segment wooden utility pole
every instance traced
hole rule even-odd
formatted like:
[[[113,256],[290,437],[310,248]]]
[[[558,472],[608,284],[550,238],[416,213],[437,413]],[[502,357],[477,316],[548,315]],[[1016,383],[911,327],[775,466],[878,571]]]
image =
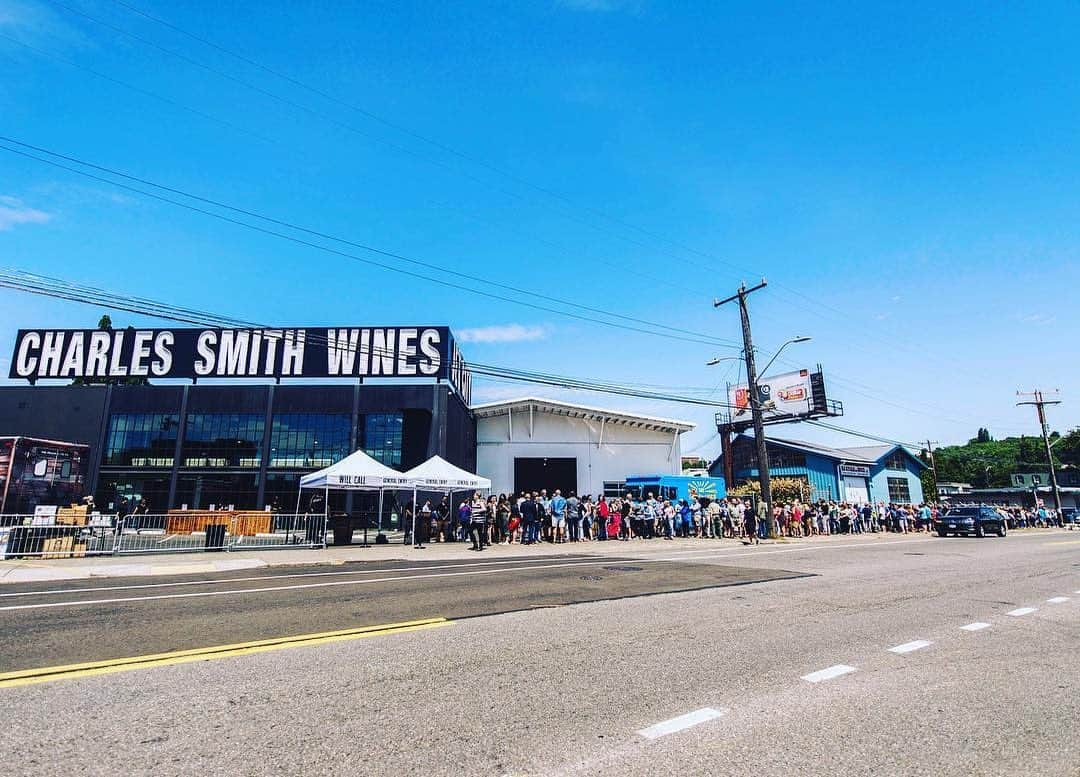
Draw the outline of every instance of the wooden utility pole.
[[[1032,392],[1017,392],[1017,396],[1029,396],[1033,399],[1016,402],[1017,406],[1024,405],[1032,405],[1036,407],[1045,449],[1056,510],[1060,519],[1062,510],[1062,503],[1052,456],[1051,445],[1049,438],[1050,430],[1046,419],[1045,406],[1060,404],[1062,400],[1045,400],[1042,391],[1036,390]]]
[[[746,299],[748,295],[767,286],[767,281],[763,278],[759,284],[748,289],[743,283],[734,295],[714,302],[714,307],[718,307],[733,301],[738,301],[740,311],[748,385],[748,401],[751,410],[757,453],[761,498],[766,506],[767,515],[765,523],[767,537],[772,537],[773,509],[768,458],[764,429],[762,409],[758,391],[756,365],[749,316]]]

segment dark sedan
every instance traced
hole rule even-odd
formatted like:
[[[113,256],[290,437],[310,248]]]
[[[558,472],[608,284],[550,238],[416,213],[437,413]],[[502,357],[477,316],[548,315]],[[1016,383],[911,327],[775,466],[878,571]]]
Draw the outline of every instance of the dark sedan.
[[[993,533],[1000,537],[1005,537],[1007,532],[1006,520],[1003,514],[991,507],[981,506],[977,507],[961,507],[950,509],[934,523],[934,527],[940,537],[944,537],[950,534],[961,535],[973,534],[977,537],[982,537],[989,533]]]

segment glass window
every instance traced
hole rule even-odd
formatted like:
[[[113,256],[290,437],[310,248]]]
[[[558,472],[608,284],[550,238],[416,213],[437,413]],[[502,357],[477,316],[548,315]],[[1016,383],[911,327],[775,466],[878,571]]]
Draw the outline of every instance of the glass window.
[[[885,468],[892,470],[900,470],[902,471],[907,469],[907,462],[905,454],[901,450],[896,450],[885,459]]]
[[[170,479],[167,474],[147,476],[144,471],[127,473],[103,473],[98,486],[95,502],[98,508],[107,511],[114,511],[126,506],[128,512],[140,504],[145,504],[148,511],[154,513],[163,512],[167,509]]]
[[[259,480],[258,474],[203,473],[201,474],[181,475],[178,479],[176,501],[178,505],[187,505],[189,509],[209,509],[210,505],[218,507],[227,507],[231,505],[238,509],[249,510],[262,508],[256,504]]]
[[[603,481],[604,497],[621,497],[625,492],[625,481]]]
[[[106,437],[103,466],[145,467],[171,467],[174,462],[175,445],[179,423],[178,415],[167,413],[111,414]]]
[[[403,413],[380,413],[366,415],[364,422],[363,448],[367,454],[387,466],[397,468],[401,467],[402,453]]]
[[[351,454],[351,416],[346,414],[299,413],[276,415],[272,422],[269,466],[275,468],[301,468],[316,469],[328,466]]]
[[[216,413],[212,414],[191,414],[187,415],[182,464],[186,467],[209,468],[235,467],[240,468],[256,468],[260,466],[265,417],[256,413]]]
[[[907,478],[887,477],[889,496],[889,501],[895,503],[910,503],[911,499],[909,485]]]

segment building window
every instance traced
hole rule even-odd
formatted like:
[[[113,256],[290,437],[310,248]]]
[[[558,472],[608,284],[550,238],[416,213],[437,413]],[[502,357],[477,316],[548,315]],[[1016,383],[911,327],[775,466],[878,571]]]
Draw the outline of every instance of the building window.
[[[885,461],[885,469],[903,471],[907,470],[907,458],[901,450],[898,449],[888,456]]]
[[[364,422],[363,449],[369,455],[389,467],[400,468],[402,459],[403,419],[403,413],[366,414]]]
[[[326,467],[347,456],[351,451],[351,417],[347,414],[300,413],[276,415],[272,422],[269,468],[301,468],[316,469]]]
[[[211,505],[219,508],[232,506],[236,509],[250,510],[259,508],[256,504],[259,481],[258,474],[242,474],[209,473],[201,474],[182,475],[178,478],[176,500],[179,505],[187,505],[188,509],[209,509]]]
[[[266,418],[262,414],[250,413],[209,414],[188,414],[183,447],[183,466],[198,468],[256,468],[260,466],[262,441]]]
[[[166,473],[148,477],[144,472],[103,473],[97,490],[96,503],[99,509],[110,511],[125,509],[127,513],[141,504],[145,505],[148,512],[163,513],[169,507],[168,501],[170,478]]]
[[[806,459],[804,454],[799,452],[786,449],[769,447],[768,451],[769,463],[770,469],[775,468],[805,468],[806,464]]]
[[[626,493],[626,485],[625,481],[603,481],[603,495],[610,498],[621,497]]]
[[[889,496],[889,501],[893,503],[899,503],[906,504],[911,502],[909,483],[907,478],[901,478],[887,477]]]
[[[163,413],[139,413],[135,414],[114,414],[110,417],[102,465],[107,466],[144,467],[171,467],[174,462],[175,446],[179,421],[177,414]]]

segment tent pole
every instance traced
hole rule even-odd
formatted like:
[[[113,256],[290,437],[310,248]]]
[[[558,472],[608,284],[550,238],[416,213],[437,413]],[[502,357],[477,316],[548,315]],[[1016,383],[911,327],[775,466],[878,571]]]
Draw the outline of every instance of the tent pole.
[[[380,534],[382,530],[381,523],[383,513],[384,501],[385,488],[380,488],[379,491],[378,506],[377,529]]]
[[[417,489],[414,483],[412,505],[412,540],[414,544],[419,544],[417,541],[416,531],[417,499]]]

